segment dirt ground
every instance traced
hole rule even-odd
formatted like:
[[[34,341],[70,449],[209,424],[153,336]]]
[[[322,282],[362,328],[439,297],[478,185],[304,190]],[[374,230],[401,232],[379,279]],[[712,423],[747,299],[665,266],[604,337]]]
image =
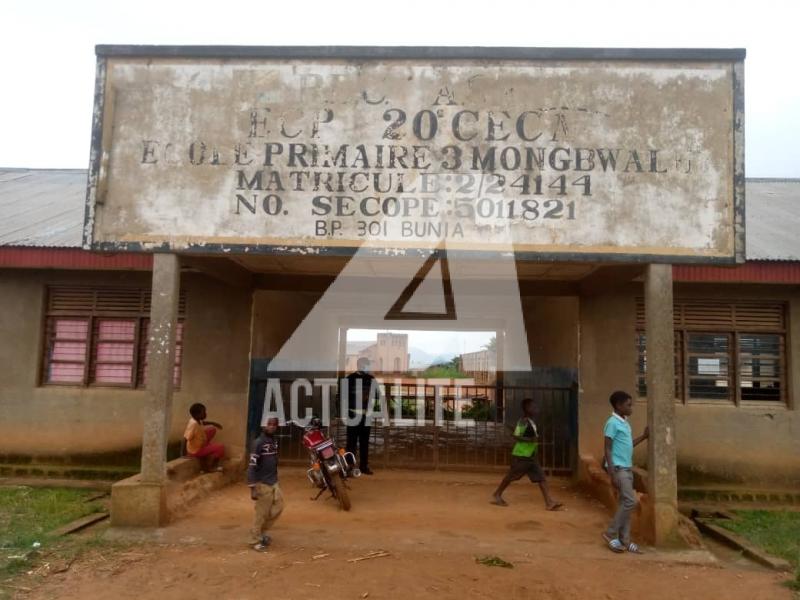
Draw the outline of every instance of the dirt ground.
[[[18,595],[25,598],[94,599],[118,598],[155,599],[297,599],[322,596],[333,599],[386,598],[439,599],[453,598],[552,599],[673,599],[777,600],[794,597],[781,583],[782,576],[751,567],[717,563],[704,552],[661,553],[648,548],[646,555],[614,555],[603,546],[600,534],[609,517],[601,506],[557,480],[550,481],[556,496],[566,504],[564,512],[546,512],[538,490],[528,482],[513,483],[506,495],[511,506],[502,509],[487,502],[498,477],[484,474],[383,471],[352,483],[352,512],[340,512],[332,500],[310,502],[311,490],[300,469],[283,468],[280,481],[288,504],[274,531],[271,552],[258,554],[247,545],[253,505],[243,484],[227,488],[193,506],[190,513],[167,528],[143,538],[131,532],[108,532],[111,537],[140,540],[124,550],[89,554],[72,565],[66,573],[49,577],[33,592]],[[475,562],[478,556],[498,556],[513,564],[513,568],[488,567]],[[356,562],[347,562],[381,549],[390,555]]]

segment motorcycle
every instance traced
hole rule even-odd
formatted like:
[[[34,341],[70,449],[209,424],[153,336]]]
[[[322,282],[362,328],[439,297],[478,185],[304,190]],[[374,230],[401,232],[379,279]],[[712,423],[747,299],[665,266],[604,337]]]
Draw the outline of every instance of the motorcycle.
[[[312,418],[305,430],[302,440],[303,446],[308,450],[311,465],[307,472],[307,476],[312,485],[319,489],[318,495],[312,499],[316,500],[328,489],[332,497],[336,499],[343,510],[348,511],[351,507],[347,480],[352,477],[359,477],[361,473],[356,466],[355,456],[343,448],[338,448],[332,438],[327,437],[323,431],[320,419]]]

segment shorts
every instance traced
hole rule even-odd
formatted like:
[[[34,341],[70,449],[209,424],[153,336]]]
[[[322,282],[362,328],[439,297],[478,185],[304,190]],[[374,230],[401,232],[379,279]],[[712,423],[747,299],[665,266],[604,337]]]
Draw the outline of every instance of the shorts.
[[[539,464],[535,455],[531,457],[521,457],[512,455],[511,460],[509,474],[511,481],[515,481],[527,475],[531,482],[538,483],[545,480],[545,475]]]

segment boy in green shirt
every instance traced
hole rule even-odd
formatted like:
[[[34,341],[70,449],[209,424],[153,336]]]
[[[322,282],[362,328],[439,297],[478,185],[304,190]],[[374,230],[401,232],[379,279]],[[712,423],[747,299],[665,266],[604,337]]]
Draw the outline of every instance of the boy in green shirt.
[[[493,495],[492,503],[499,506],[508,506],[502,495],[510,483],[527,475],[532,482],[539,484],[547,509],[553,511],[560,509],[564,505],[552,498],[543,472],[537,460],[538,446],[538,432],[534,420],[537,411],[537,407],[532,398],[525,398],[522,403],[523,416],[518,422],[514,431],[514,438],[516,442],[512,451],[511,463],[509,471],[502,481]]]

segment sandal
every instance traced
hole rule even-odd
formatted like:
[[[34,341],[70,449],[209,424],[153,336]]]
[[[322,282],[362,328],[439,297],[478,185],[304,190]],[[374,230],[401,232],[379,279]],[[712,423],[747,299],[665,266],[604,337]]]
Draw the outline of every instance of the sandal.
[[[604,540],[607,544],[610,550],[616,553],[623,553],[625,550],[625,546],[621,543],[619,539],[612,539],[605,533],[603,533],[602,536]]]
[[[626,548],[628,552],[636,554],[643,554],[643,553],[639,546],[635,543],[632,542],[628,544],[627,548]]]

